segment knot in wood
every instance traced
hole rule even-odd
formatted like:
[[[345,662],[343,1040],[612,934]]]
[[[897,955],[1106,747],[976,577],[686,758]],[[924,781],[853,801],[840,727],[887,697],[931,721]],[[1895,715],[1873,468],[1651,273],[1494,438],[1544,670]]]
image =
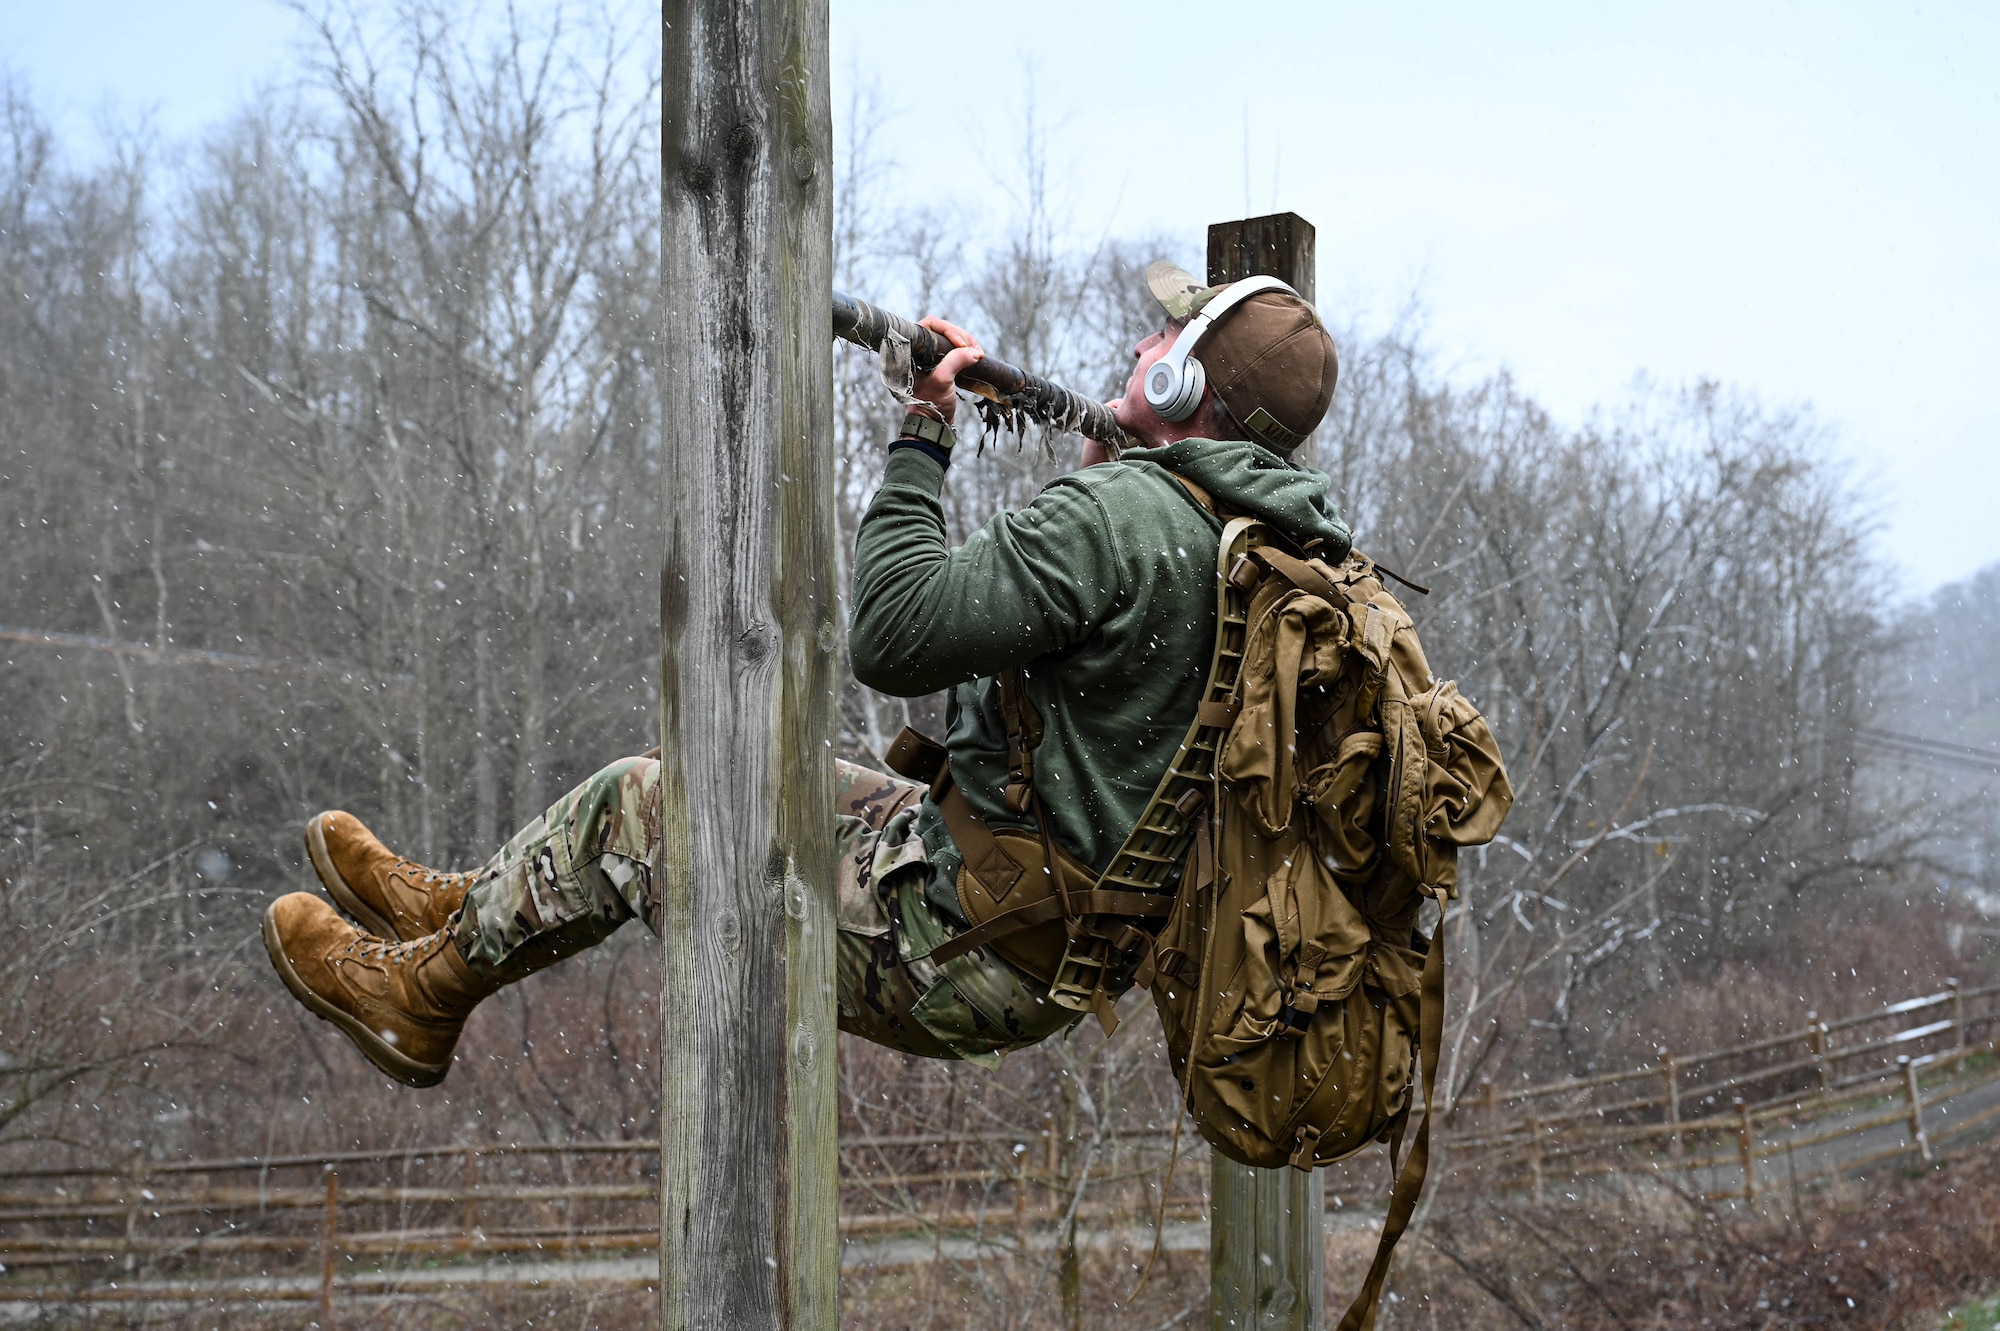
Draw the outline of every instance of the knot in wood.
[[[714,186],[714,171],[705,163],[696,161],[684,165],[680,173],[681,182],[688,191],[698,195],[707,195]]]
[[[724,953],[733,956],[741,951],[743,943],[743,931],[740,917],[733,908],[725,908],[716,915],[715,928],[717,945]]]
[[[772,654],[776,648],[776,633],[772,626],[761,621],[752,621],[735,639],[736,653],[743,662],[754,664],[761,661]]]
[[[746,121],[732,127],[726,137],[726,146],[731,156],[740,159],[749,157],[755,150],[757,145],[757,135],[753,127]]]

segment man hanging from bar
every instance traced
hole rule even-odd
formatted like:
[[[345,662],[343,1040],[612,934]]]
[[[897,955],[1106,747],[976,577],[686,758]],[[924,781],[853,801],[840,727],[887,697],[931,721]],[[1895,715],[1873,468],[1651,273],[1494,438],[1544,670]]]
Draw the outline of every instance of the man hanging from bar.
[[[901,394],[910,407],[857,538],[849,645],[857,679],[902,697],[950,690],[943,748],[903,761],[924,771],[924,783],[839,763],[838,1002],[841,1029],[916,1055],[989,1061],[1068,1027],[1094,1006],[1103,1020],[1130,972],[1106,969],[1087,1003],[1050,987],[1075,922],[1067,899],[1050,906],[1050,859],[1062,866],[1062,883],[1089,886],[1130,833],[1196,714],[1211,655],[1221,510],[1256,517],[1337,563],[1351,544],[1322,474],[1288,460],[1326,413],[1338,376],[1334,343],[1309,303],[1267,278],[1213,289],[1164,262],[1147,271],[1164,325],[1138,343],[1126,395],[1112,404],[1118,424],[1141,445],[1118,456],[1087,442],[1081,469],[1052,483],[1025,510],[1001,514],[953,550],[938,499],[951,469],[957,374],[984,354],[964,331],[934,318],[923,321],[957,348]],[[285,895],[267,909],[263,935],[275,968],[294,997],[345,1033],[378,1068],[408,1085],[433,1086],[447,1074],[464,1020],[484,996],[600,941],[636,915],[658,930],[661,900],[649,873],[660,826],[659,761],[641,756],[612,763],[558,801],[476,871],[440,874],[392,853],[349,813],[320,813],[306,829],[310,858],[339,911],[309,892]],[[1170,889],[1155,914],[1132,916],[1132,928],[1156,930]]]

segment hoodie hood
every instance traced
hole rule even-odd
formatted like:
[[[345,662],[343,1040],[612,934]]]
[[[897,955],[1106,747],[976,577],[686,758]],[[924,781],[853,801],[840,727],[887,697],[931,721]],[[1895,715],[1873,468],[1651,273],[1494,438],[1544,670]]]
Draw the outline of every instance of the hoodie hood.
[[[1290,462],[1257,443],[1246,441],[1220,441],[1190,438],[1157,448],[1127,449],[1119,461],[1154,464],[1180,474],[1207,490],[1221,504],[1267,522],[1300,546],[1316,540],[1324,542],[1323,556],[1335,564],[1346,557],[1352,545],[1351,531],[1331,501],[1328,476],[1314,469]]]

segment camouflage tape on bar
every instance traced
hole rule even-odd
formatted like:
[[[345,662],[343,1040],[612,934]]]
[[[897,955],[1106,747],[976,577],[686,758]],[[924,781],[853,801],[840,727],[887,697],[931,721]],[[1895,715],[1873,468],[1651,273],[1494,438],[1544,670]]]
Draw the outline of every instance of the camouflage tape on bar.
[[[1120,450],[1136,443],[1117,426],[1110,410],[1103,404],[990,356],[962,371],[960,379],[977,392],[1054,430],[1078,433]],[[944,338],[919,325],[838,291],[832,294],[833,334],[877,353],[891,332],[909,340],[914,368],[921,374],[934,367],[950,347]]]

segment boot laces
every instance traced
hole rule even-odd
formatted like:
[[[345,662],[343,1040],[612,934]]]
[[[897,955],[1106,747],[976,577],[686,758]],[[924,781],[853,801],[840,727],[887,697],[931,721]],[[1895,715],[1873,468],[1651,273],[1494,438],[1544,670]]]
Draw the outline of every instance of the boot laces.
[[[393,965],[416,964],[426,959],[437,948],[437,940],[441,938],[442,934],[432,934],[416,940],[391,942],[385,942],[385,957]]]
[[[436,884],[448,888],[455,885],[459,880],[471,877],[471,871],[440,872],[414,861],[398,857],[397,872],[413,885],[426,884]]]
[[[343,950],[344,955],[356,956],[364,959],[377,958],[390,965],[399,966],[421,962],[434,952],[446,936],[442,931],[410,941],[380,939],[357,929]]]

